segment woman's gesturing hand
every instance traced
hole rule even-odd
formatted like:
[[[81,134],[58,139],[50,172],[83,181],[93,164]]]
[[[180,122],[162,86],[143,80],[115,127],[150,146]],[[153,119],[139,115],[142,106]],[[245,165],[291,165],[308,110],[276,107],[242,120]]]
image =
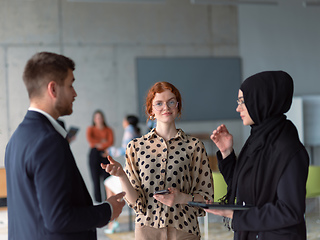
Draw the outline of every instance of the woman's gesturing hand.
[[[108,159],[110,163],[109,164],[105,164],[101,163],[101,167],[107,172],[111,175],[115,176],[120,177],[125,175],[125,173],[120,163],[114,160],[111,156],[107,156]]]
[[[213,131],[211,136],[210,137],[210,138],[216,145],[219,149],[221,153],[223,158],[227,157],[233,150],[233,137],[228,131],[228,130],[224,124],[221,124],[217,129]]]

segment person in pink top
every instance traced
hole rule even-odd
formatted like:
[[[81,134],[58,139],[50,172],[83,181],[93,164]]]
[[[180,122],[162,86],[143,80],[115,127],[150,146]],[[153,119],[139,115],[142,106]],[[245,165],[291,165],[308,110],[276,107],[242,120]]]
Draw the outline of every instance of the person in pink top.
[[[100,110],[96,110],[93,115],[92,125],[87,128],[86,136],[90,146],[89,159],[89,164],[94,190],[94,197],[96,202],[102,202],[101,191],[101,185],[103,180],[111,175],[101,169],[100,164],[105,163],[106,164],[110,162],[105,158],[103,156],[104,151],[109,147],[112,146],[114,141],[113,132],[111,128],[107,126],[103,112]]]

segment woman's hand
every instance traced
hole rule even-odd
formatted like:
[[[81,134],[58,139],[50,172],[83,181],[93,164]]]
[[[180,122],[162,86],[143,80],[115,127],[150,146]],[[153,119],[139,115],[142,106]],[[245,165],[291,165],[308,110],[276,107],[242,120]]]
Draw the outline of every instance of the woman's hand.
[[[107,172],[111,175],[119,177],[126,176],[126,175],[120,163],[114,160],[111,156],[107,156],[108,159],[110,163],[109,164],[105,164],[101,163],[101,167]]]
[[[182,195],[188,195],[179,191],[175,188],[169,188],[167,189],[171,192],[168,194],[155,194],[153,197],[158,201],[159,201],[164,204],[170,207],[174,206],[176,204],[181,204],[186,202],[186,203],[188,202],[183,200],[184,196]]]
[[[227,157],[233,150],[233,137],[228,131],[228,130],[224,124],[221,124],[217,129],[213,131],[211,136],[210,137],[210,138],[216,145],[219,149],[221,153],[223,158]]]
[[[210,209],[204,209],[206,212],[221,216],[231,218],[232,220],[233,216],[234,211],[232,210],[226,210]]]

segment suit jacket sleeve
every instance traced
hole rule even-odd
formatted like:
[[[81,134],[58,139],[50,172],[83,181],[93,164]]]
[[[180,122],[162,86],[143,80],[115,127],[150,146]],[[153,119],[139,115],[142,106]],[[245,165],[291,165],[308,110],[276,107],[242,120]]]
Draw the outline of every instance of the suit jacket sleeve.
[[[43,139],[39,140],[32,157],[37,160],[29,163],[30,173],[34,174],[34,181],[41,213],[44,223],[49,230],[53,232],[75,232],[94,229],[106,225],[110,219],[111,215],[111,210],[109,204],[105,203],[97,206],[92,206],[92,201],[79,171],[77,167],[69,146],[68,142],[58,134],[51,134]]]

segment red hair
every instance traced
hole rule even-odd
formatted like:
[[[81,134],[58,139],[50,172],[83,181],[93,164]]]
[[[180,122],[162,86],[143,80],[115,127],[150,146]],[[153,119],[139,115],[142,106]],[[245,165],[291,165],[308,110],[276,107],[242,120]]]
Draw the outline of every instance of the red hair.
[[[178,112],[179,116],[181,115],[182,103],[181,99],[181,95],[178,89],[172,84],[168,82],[156,82],[149,90],[146,98],[146,102],[145,104],[146,108],[145,112],[148,118],[147,121],[149,120],[149,116],[152,116],[152,102],[156,94],[157,93],[161,93],[165,91],[166,90],[170,90],[175,96],[178,103]]]

